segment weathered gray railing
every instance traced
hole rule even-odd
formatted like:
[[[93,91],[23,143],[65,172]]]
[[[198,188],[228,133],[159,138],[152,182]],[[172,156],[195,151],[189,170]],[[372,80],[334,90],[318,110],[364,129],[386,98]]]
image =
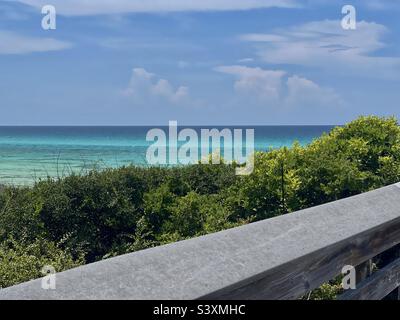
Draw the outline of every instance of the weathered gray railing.
[[[369,276],[370,259],[400,243],[400,185],[392,185],[381,189],[316,207],[209,235],[172,244],[149,249],[87,265],[56,274],[56,290],[43,290],[39,279],[1,290],[0,299],[296,299],[341,273],[343,265],[357,266],[359,282],[356,290],[347,290],[341,298],[352,299],[381,299],[400,285],[400,258]]]

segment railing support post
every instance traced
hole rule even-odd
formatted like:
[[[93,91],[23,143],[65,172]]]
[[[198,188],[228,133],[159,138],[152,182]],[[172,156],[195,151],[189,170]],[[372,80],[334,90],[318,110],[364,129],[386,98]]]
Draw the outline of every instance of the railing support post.
[[[372,263],[372,259],[370,259],[366,261],[357,266],[356,267],[356,281],[357,285],[362,281],[371,275],[372,271],[372,267],[373,267]]]

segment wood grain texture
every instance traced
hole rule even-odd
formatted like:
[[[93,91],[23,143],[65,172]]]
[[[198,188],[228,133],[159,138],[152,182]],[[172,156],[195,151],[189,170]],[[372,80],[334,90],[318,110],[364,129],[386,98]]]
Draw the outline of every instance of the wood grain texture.
[[[318,287],[325,282],[339,275],[344,265],[351,265],[356,266],[372,258],[378,254],[385,251],[400,242],[400,218],[375,228],[354,236],[350,238],[312,253],[268,271],[261,275],[260,279],[242,287],[230,290],[226,288],[222,291],[213,293],[201,298],[206,299],[295,299]]]

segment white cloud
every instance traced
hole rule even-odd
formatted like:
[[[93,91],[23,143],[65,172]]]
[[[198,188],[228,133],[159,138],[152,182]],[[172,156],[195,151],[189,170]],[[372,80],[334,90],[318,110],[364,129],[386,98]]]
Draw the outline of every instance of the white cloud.
[[[259,68],[252,68],[244,66],[220,66],[215,69],[216,71],[235,76],[237,80],[234,82],[234,89],[240,93],[254,95],[264,100],[278,100],[281,93],[282,81],[283,76],[287,73],[283,71],[276,71],[266,70]]]
[[[340,97],[336,94],[334,90],[330,88],[325,88],[321,87],[314,82],[305,78],[300,77],[295,74],[287,79],[286,86],[287,84],[287,95],[285,98],[285,104],[290,106],[299,105],[304,105],[311,104],[323,106],[328,106],[332,104],[342,104]]]
[[[84,1],[80,0],[54,0],[50,3],[57,8],[57,12],[66,15],[83,15],[106,14],[137,12],[166,12],[189,11],[206,11],[210,10],[214,11],[227,10],[246,10],[260,8],[280,7],[287,8],[295,7],[298,5],[297,0],[206,0],[198,0],[194,1],[184,0],[98,0],[88,0]],[[18,0],[18,1],[32,6],[39,7],[48,4],[48,0]]]
[[[319,107],[330,106],[334,106],[342,103],[340,97],[335,93],[333,89],[322,87],[310,80],[296,75],[287,76],[287,72],[279,70],[267,70],[259,68],[254,68],[242,66],[220,66],[215,69],[216,71],[235,76],[236,80],[234,84],[234,88],[236,92],[247,97],[249,99],[258,99],[259,103],[271,105],[277,108],[284,107],[290,107],[315,106]]]
[[[345,30],[341,28],[340,21],[326,20],[324,21],[312,22],[266,34],[247,34],[240,36],[241,40],[257,43],[258,53],[261,59],[268,63],[279,64],[294,64],[322,68],[346,74],[355,74],[385,77],[397,76],[400,63],[400,57],[381,56],[377,55],[377,51],[387,46],[382,39],[388,32],[386,27],[377,23],[361,21],[357,23],[357,30]]]
[[[254,62],[254,59],[252,58],[242,58],[244,59],[240,59],[236,62],[241,63],[249,63]]]
[[[24,54],[36,52],[41,52],[54,51],[66,49],[71,47],[73,45],[71,43],[58,40],[51,38],[46,38],[30,37],[17,34],[12,32],[4,31],[0,31],[0,54]]]
[[[133,68],[132,74],[130,82],[128,88],[123,91],[124,95],[133,97],[142,102],[144,102],[156,99],[161,99],[167,102],[172,103],[179,103],[187,100],[189,96],[189,92],[188,88],[184,86],[180,86],[176,89],[172,86],[170,82],[164,79],[158,77],[154,74],[149,72],[142,68]]]

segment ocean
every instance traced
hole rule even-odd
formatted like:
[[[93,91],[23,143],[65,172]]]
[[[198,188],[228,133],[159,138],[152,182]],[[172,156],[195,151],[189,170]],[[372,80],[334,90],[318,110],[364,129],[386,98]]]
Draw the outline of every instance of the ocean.
[[[146,133],[153,128],[160,128],[168,132],[168,128],[158,126],[150,127],[140,126],[124,127],[100,126],[70,127],[9,126],[0,128],[0,184],[29,185],[41,178],[66,176],[73,172],[81,173],[94,168],[101,169],[132,164],[139,165],[147,165],[146,156],[147,147],[153,143],[146,141]],[[255,149],[261,151],[284,146],[290,146],[296,141],[305,146],[314,139],[331,130],[334,126],[255,126]],[[200,127],[190,127],[199,132]],[[233,127],[244,129],[248,127]],[[186,127],[179,127],[178,130]]]

